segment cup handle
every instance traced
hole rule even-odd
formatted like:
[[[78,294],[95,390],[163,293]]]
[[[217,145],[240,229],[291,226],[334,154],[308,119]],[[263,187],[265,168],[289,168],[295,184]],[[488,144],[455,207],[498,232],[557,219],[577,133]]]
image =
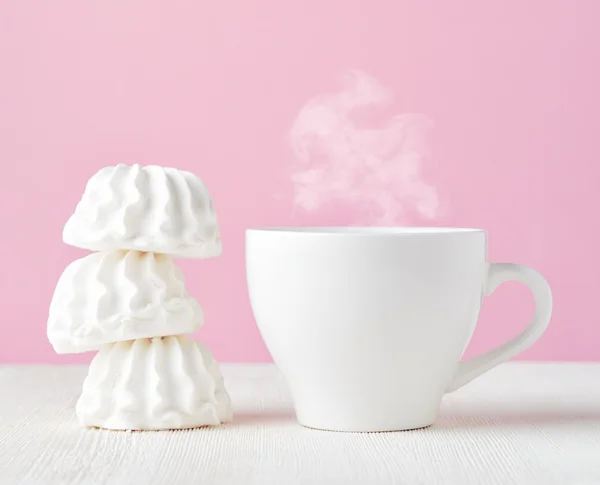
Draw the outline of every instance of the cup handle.
[[[490,369],[512,358],[533,344],[544,332],[548,325],[552,311],[552,293],[546,280],[537,272],[531,268],[522,265],[506,263],[489,263],[487,279],[484,289],[485,296],[489,296],[501,283],[508,281],[518,281],[528,286],[533,294],[535,302],[535,313],[527,328],[513,339],[498,347],[464,362],[459,363],[457,372],[447,389],[446,392],[452,392],[463,386]]]

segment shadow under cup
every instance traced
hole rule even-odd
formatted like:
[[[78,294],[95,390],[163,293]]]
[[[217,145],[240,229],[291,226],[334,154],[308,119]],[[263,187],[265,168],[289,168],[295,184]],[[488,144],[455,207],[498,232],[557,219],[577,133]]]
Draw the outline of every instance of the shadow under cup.
[[[256,322],[267,347],[290,387],[298,420],[307,427],[341,431],[387,431],[420,428],[434,423],[443,394],[459,387],[483,372],[521,351],[541,335],[549,320],[552,299],[544,279],[531,269],[517,265],[492,265],[486,262],[487,235],[483,230],[443,228],[269,228],[248,230],[246,234],[246,264],[249,295]],[[524,333],[503,346],[463,364],[459,361],[474,331],[484,293],[507,279],[519,279],[532,287],[537,304],[546,303]]]

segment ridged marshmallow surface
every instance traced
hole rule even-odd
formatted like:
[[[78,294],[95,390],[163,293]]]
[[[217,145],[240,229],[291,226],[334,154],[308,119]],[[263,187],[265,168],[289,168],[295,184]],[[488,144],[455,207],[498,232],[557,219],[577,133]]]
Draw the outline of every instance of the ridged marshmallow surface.
[[[218,224],[213,202],[205,184],[194,174],[176,169],[157,166],[120,165],[102,168],[88,182],[83,195],[74,212],[63,229],[63,241],[70,245],[95,251],[110,251],[118,249],[128,249],[168,254],[175,257],[206,258],[221,255],[222,246]]]
[[[81,424],[85,426],[121,430],[155,430],[189,428],[218,424],[232,420],[231,401],[227,393],[219,367],[208,348],[199,342],[183,336],[171,336],[163,338],[143,339],[112,344],[103,347],[93,360],[83,386],[83,391],[76,405],[76,412]]]
[[[105,344],[118,341],[178,334],[194,333],[203,324],[203,313],[199,303],[186,292],[182,270],[166,255],[133,251],[113,251],[105,253],[94,253],[70,264],[59,279],[50,307],[47,331],[49,340],[57,353],[74,353],[97,350]]]

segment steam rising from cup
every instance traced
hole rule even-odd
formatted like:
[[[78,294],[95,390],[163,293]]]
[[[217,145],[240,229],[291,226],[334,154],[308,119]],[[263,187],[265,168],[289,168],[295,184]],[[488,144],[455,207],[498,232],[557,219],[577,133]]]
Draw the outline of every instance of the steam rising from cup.
[[[402,114],[389,117],[383,122],[373,122],[366,117],[392,102],[392,93],[369,75],[359,71],[352,71],[342,77],[341,89],[337,92],[319,95],[309,100],[300,110],[289,133],[293,156],[291,177],[294,193],[294,206],[311,214],[334,202],[350,206],[356,211],[369,213],[369,223],[388,225],[406,223],[410,213],[415,212],[423,218],[431,219],[439,216],[439,200],[435,188],[422,179],[421,169],[428,156],[427,139],[432,123],[426,116],[419,114]]]

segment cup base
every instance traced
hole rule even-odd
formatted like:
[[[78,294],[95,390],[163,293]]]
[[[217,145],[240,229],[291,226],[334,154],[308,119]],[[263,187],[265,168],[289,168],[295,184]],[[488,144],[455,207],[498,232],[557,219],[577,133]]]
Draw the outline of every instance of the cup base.
[[[342,428],[336,427],[331,427],[320,425],[312,425],[299,421],[300,425],[308,429],[320,431],[344,433],[385,433],[400,432],[413,431],[427,428],[433,425],[434,421],[423,424],[418,424],[407,426],[402,426],[398,427],[396,426],[370,429],[356,428],[350,426]]]

